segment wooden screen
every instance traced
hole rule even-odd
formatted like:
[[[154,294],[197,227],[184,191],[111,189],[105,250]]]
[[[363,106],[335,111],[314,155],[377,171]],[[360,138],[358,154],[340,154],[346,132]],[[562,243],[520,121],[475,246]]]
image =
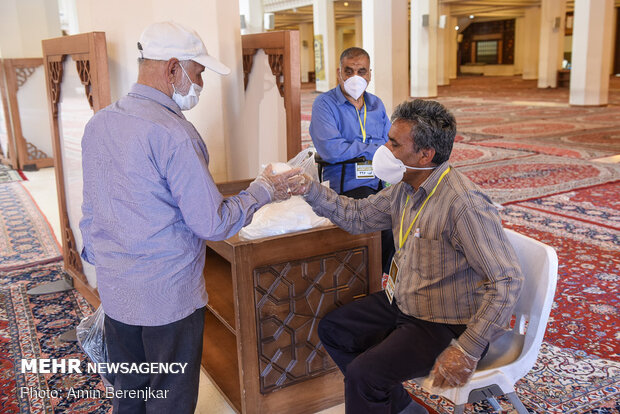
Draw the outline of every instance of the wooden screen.
[[[6,80],[3,60],[0,60],[0,143],[0,163],[11,166],[14,170],[18,168],[18,163],[12,129],[7,94]]]
[[[46,124],[47,112],[47,98],[41,93],[45,86],[45,74],[42,58],[23,58],[19,59],[4,59],[3,62],[6,79],[7,95],[10,112],[13,136],[17,156],[18,166],[22,169],[48,167],[53,166],[53,153],[52,140],[49,128]]]
[[[81,260],[80,253],[83,246],[79,226],[81,215],[82,191],[81,140],[85,125],[95,112],[110,104],[110,95],[105,34],[100,31],[46,40],[42,42],[50,121],[54,152],[54,161],[58,194],[63,254],[65,270],[73,279],[75,288],[95,307],[99,304],[94,267]]]
[[[286,112],[286,145],[287,159],[291,159],[301,151],[301,124],[300,101],[300,64],[299,31],[276,31],[265,33],[242,35],[244,84],[247,88],[250,73],[252,69],[254,56],[260,48],[268,55],[269,63],[272,73],[275,77],[279,92],[283,98]]]

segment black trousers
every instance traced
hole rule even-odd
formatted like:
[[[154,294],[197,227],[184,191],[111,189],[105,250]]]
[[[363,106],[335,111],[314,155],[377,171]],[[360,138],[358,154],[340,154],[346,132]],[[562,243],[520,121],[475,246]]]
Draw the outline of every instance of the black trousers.
[[[152,374],[117,374],[114,383],[114,390],[139,390],[148,389],[165,391],[165,398],[132,398],[113,398],[113,414],[171,413],[180,414],[193,414],[197,405],[202,349],[205,308],[200,308],[184,319],[163,326],[139,326],[124,324],[105,315],[105,336],[110,362],[143,362],[186,363],[184,373]]]
[[[392,258],[395,252],[395,248],[392,229],[381,231],[382,261],[382,269],[384,273],[389,273],[389,270]],[[368,197],[369,195],[377,193],[381,188],[378,190],[366,186],[362,186],[345,192],[342,194],[348,197],[356,199],[360,199]]]
[[[319,323],[318,334],[324,347],[343,373],[345,386],[345,408],[347,414],[360,414],[398,413],[410,403],[411,399],[401,383],[409,379],[428,375],[437,357],[450,343],[453,338],[457,338],[466,329],[466,325],[452,325],[428,322],[406,315],[400,311],[394,302],[390,305],[385,293],[381,291],[340,307],[326,315]]]

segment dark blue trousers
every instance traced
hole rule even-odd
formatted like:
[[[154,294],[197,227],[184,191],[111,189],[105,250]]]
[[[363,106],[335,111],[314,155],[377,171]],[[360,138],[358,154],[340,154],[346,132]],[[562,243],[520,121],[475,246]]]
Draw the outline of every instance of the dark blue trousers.
[[[114,383],[114,390],[138,390],[147,389],[167,391],[166,398],[149,398],[145,402],[143,398],[113,398],[113,414],[173,413],[178,414],[193,414],[197,403],[200,373],[203,337],[205,308],[200,308],[184,319],[163,326],[142,326],[128,325],[115,320],[105,315],[105,337],[110,362],[144,362],[187,363],[184,373],[152,374],[117,374]]]
[[[450,343],[453,338],[457,338],[466,329],[466,325],[452,325],[428,322],[406,315],[399,310],[394,301],[391,306],[384,292],[380,291],[336,309],[325,316],[319,323],[318,333],[324,347],[343,373],[345,385],[345,408],[347,414],[360,414],[398,413],[410,403],[411,399],[401,383],[409,379],[428,375],[437,357]]]

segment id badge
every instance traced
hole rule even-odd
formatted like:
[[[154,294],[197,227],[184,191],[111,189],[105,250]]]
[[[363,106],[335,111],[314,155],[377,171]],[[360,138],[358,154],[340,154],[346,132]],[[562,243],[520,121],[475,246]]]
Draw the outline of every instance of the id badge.
[[[366,161],[364,162],[360,162],[355,164],[356,172],[356,178],[359,179],[371,179],[375,178],[375,177],[372,166],[372,162],[370,161]]]
[[[392,304],[395,290],[395,285],[398,275],[398,265],[393,257],[391,264],[389,274],[386,281],[385,287],[385,291],[388,298],[390,304]]]

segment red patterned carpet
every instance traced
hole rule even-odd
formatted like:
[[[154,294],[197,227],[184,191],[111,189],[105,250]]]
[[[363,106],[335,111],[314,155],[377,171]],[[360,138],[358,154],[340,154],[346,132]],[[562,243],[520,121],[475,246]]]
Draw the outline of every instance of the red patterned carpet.
[[[533,198],[615,181],[620,179],[620,164],[607,164],[566,157],[560,157],[545,155],[534,155],[529,157],[481,163],[473,166],[466,166],[460,167],[460,171],[481,187],[495,202],[502,203]]]
[[[462,76],[457,79],[451,80],[449,86],[440,86],[438,93],[440,97],[452,97],[461,99],[478,97],[486,99],[490,98],[505,101],[522,101],[556,103],[568,103],[569,97],[569,91],[568,87],[539,89],[536,80],[522,80],[519,76],[505,77]],[[610,79],[608,104],[613,105],[620,105],[620,78],[612,77]]]
[[[619,280],[620,258],[617,247],[620,241],[620,230],[601,226],[555,214],[530,209],[517,204],[508,206],[502,212],[505,226],[527,235],[553,247],[557,251],[559,263],[557,288],[546,336],[546,341],[557,346],[583,351],[587,354],[620,362],[620,350],[617,335],[620,330],[620,306],[617,288]]]
[[[77,325],[82,318],[92,312],[90,306],[80,294],[76,291],[30,297],[26,294],[26,290],[42,283],[61,279],[63,272],[59,264],[50,264],[9,272],[0,272],[0,405],[2,414],[23,413],[92,413],[103,414],[110,411],[111,403],[107,398],[77,398],[78,393],[96,389],[104,390],[101,380],[97,374],[43,374],[21,373],[20,363],[21,359],[58,358],[74,358],[82,360],[81,371],[86,372],[87,358],[77,343],[59,341],[58,336],[67,330]],[[23,390],[34,390],[39,392],[20,392]],[[75,394],[70,394],[70,388]]]
[[[17,182],[0,183],[0,271],[6,271],[54,261],[58,261],[62,259],[60,247],[47,221],[21,183]]]

